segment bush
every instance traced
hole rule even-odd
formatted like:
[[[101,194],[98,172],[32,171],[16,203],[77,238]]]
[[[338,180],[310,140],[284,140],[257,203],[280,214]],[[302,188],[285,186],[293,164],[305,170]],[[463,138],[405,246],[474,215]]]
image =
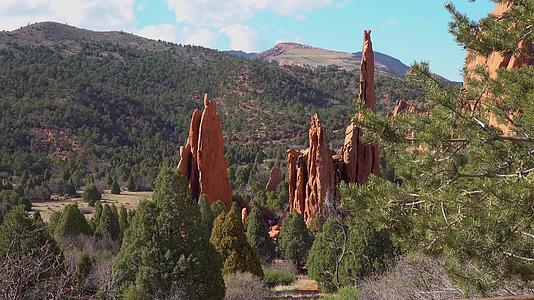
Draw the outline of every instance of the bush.
[[[422,299],[423,294],[425,299],[455,299],[466,298],[466,295],[453,284],[447,272],[438,260],[433,259],[415,254],[409,254],[400,258],[396,263],[394,267],[383,273],[367,279],[360,284],[361,293],[360,295],[361,299],[375,299],[379,300],[396,299]]]
[[[96,201],[101,200],[101,194],[100,192],[94,184],[91,184],[87,187],[86,187],[83,193],[82,198],[84,201],[88,202],[90,206],[94,206]]]
[[[287,271],[282,270],[269,267],[270,268],[265,268],[263,269],[264,273],[264,276],[263,281],[266,286],[271,287],[277,286],[280,285],[288,285],[292,284],[295,280],[295,275]]]
[[[127,184],[128,191],[132,192],[137,190],[137,186],[134,178],[132,173],[132,175],[130,175],[128,179]]]
[[[366,276],[382,271],[394,260],[396,251],[389,234],[386,230],[375,230],[368,225],[350,226],[342,222],[341,219],[333,216],[326,221],[321,232],[316,237],[308,257],[307,265],[309,277],[317,281],[322,291],[329,292],[335,291],[339,288],[350,285]]]
[[[350,300],[359,299],[360,293],[356,286],[346,286],[342,288],[341,288],[337,294],[329,296],[326,296],[321,299],[325,300]],[[374,299],[376,298],[371,298]]]
[[[236,300],[259,299],[266,299],[269,295],[269,291],[263,284],[261,280],[257,277],[249,273],[234,273],[225,275],[224,279],[226,288],[226,293],[225,300]]]

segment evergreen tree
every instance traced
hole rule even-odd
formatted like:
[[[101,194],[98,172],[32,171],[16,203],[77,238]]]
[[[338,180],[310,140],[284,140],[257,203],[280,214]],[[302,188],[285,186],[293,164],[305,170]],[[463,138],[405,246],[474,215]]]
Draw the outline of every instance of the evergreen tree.
[[[212,214],[213,212],[213,217],[214,219],[218,217],[221,213],[225,212],[225,207],[221,200],[219,200],[215,202],[211,205]]]
[[[305,265],[307,256],[313,242],[313,236],[306,226],[302,216],[294,212],[289,214],[283,222],[282,228],[280,233],[279,246],[282,254],[285,258],[293,261],[298,267],[302,267]]]
[[[36,221],[29,216],[22,206],[16,206],[5,215],[4,221],[0,226],[0,264],[5,258],[8,250],[10,249],[18,251],[19,255],[27,255],[45,245],[50,245],[55,254],[59,254],[59,248],[53,238],[49,233],[45,224],[41,221]]]
[[[386,228],[391,231],[404,252],[411,251],[432,255],[444,256],[449,273],[468,293],[475,292],[485,295],[504,286],[507,280],[530,280],[534,274],[534,254],[526,249],[534,249],[532,211],[534,183],[533,179],[532,140],[534,128],[534,70],[532,66],[500,69],[490,75],[484,64],[465,73],[463,90],[444,82],[431,73],[428,63],[421,63],[411,67],[409,79],[424,88],[426,95],[424,113],[407,112],[395,118],[384,118],[364,109],[360,110],[365,116],[355,118],[364,129],[366,141],[378,142],[387,156],[398,182],[394,183],[373,177],[366,186],[347,188],[351,196],[344,200],[343,207],[351,212],[363,212],[362,218],[377,228]],[[501,16],[491,15],[477,22],[457,11],[451,3],[447,6],[453,17],[449,30],[458,43],[469,49],[471,54],[486,56],[493,52],[505,56],[515,55],[511,60],[532,61],[532,44],[534,33],[531,29],[534,11],[533,0],[523,1],[509,1],[510,9]]]
[[[111,187],[111,193],[114,194],[120,194],[121,192],[121,190],[119,184],[118,185],[117,180],[113,180]]]
[[[176,291],[180,291],[184,299],[222,299],[224,295],[224,284],[221,271],[222,265],[219,257],[213,246],[209,242],[209,238],[203,225],[198,206],[190,197],[188,191],[187,180],[181,176],[174,170],[163,168],[155,181],[155,190],[151,201],[142,201],[131,222],[114,266],[114,276],[120,285],[120,290],[124,292],[128,289],[128,296],[131,285],[142,289],[148,297],[160,299],[166,298]]]
[[[77,193],[76,188],[74,184],[70,178],[65,184],[65,194],[69,196],[75,196]]]
[[[82,197],[83,200],[89,203],[90,206],[94,206],[96,201],[101,200],[101,194],[100,192],[94,184],[90,184],[89,186],[85,188]]]
[[[50,217],[47,228],[50,235],[54,235],[56,231],[56,229],[61,220],[62,216],[62,212],[61,211],[57,211],[53,213],[52,214]]]
[[[128,179],[127,183],[128,191],[136,191],[137,189],[135,179],[133,174],[131,174]]]
[[[241,219],[237,217],[234,211],[231,210],[227,213],[221,213],[215,220],[213,227],[210,241],[223,259],[223,274],[228,274],[240,272],[245,273],[250,273],[261,278],[263,277],[263,272],[260,261],[257,256],[254,250],[247,241]]]
[[[55,236],[59,238],[81,235],[91,235],[92,231],[85,217],[79,209],[77,204],[68,204],[64,209],[62,214],[61,219],[57,225],[55,231]]]
[[[127,209],[123,206],[121,206],[119,214],[119,219],[118,219],[120,230],[121,230],[122,236],[124,236],[126,231],[129,227],[129,218]]]
[[[106,185],[112,187],[112,184],[117,181],[117,180],[113,178],[109,172],[107,173],[106,174],[106,178],[105,176],[106,184]]]
[[[272,260],[274,252],[274,245],[273,241],[268,234],[268,229],[264,219],[263,214],[260,208],[255,205],[252,209],[247,219],[246,223],[247,229],[246,234],[248,242],[256,252],[263,263],[270,264]]]
[[[378,231],[363,224],[359,226],[350,226],[337,216],[330,216],[322,227],[322,231],[316,236],[308,256],[307,262],[308,276],[317,281],[323,292],[333,292],[344,286],[349,286],[367,276],[384,270],[394,259],[396,250],[386,229]]]
[[[100,220],[103,208],[103,206],[101,203],[101,201],[96,201],[95,206],[95,210],[93,214],[93,216],[90,222],[91,227],[93,231],[96,231],[97,226],[100,224]]]
[[[210,207],[206,196],[205,195],[201,195],[199,201],[199,207],[202,220],[205,227],[209,235],[211,235],[212,225],[213,227],[214,218],[213,213]]]
[[[113,240],[119,240],[121,237],[121,232],[118,220],[116,216],[113,212],[111,207],[109,205],[105,205],[102,210],[102,214],[101,214],[98,226],[96,228],[95,233],[103,237],[109,237]]]

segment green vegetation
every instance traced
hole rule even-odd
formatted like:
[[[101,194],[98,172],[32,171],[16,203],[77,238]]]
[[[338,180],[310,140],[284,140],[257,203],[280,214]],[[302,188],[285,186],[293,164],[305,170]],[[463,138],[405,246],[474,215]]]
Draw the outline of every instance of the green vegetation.
[[[295,275],[287,271],[282,270],[273,268],[263,268],[264,276],[263,280],[264,284],[270,287],[272,287],[280,285],[288,285],[292,284],[295,280]]]
[[[322,231],[316,236],[310,251],[307,261],[308,275],[319,283],[321,290],[325,292],[333,292],[344,286],[350,285],[365,277],[382,271],[394,261],[396,250],[387,231],[374,229],[363,222],[357,222],[359,216],[354,215],[350,218],[358,223],[351,223],[350,226],[338,217],[333,216],[328,219],[322,227]]]
[[[113,269],[113,276],[118,281],[121,291],[127,295],[131,295],[131,289],[142,290],[149,298],[165,298],[175,295],[181,295],[187,299],[222,299],[224,295],[224,285],[221,271],[222,267],[220,259],[214,248],[209,242],[209,238],[202,222],[198,205],[192,201],[188,193],[187,180],[168,168],[163,168],[157,178],[152,201],[142,201],[131,222]]]
[[[226,213],[222,213],[216,218],[214,222],[210,240],[213,245],[219,254],[223,259],[223,274],[242,273],[250,273],[262,279],[263,273],[259,259],[254,250],[247,241],[241,220],[232,209]]]
[[[213,224],[215,218],[213,213],[209,205],[207,197],[205,195],[201,195],[199,201],[199,207],[202,220],[203,223],[209,235],[211,235]]]
[[[116,194],[117,195],[121,193],[121,190],[119,185],[117,181],[118,180],[113,180],[111,186],[111,192],[112,194]]]
[[[283,223],[279,241],[279,246],[283,257],[294,262],[297,267],[301,268],[305,265],[308,254],[313,242],[313,236],[306,226],[302,216],[294,212],[286,217]]]
[[[274,254],[274,245],[273,240],[269,237],[268,233],[268,229],[263,216],[261,209],[255,205],[252,209],[246,221],[247,230],[246,231],[246,235],[248,243],[250,244],[255,251],[262,262],[266,264],[270,264],[273,258]]]
[[[82,199],[87,202],[91,206],[95,206],[96,201],[101,200],[101,194],[97,187],[93,184],[90,184],[89,186],[85,188],[83,193],[82,195]]]
[[[84,216],[76,204],[68,204],[64,209],[61,215],[61,218],[55,227],[55,235],[57,238],[72,237],[79,235],[92,235],[92,230]]]
[[[99,218],[99,223],[95,230],[95,234],[105,237],[109,237],[113,240],[119,240],[121,237],[121,229],[116,214],[112,211],[112,207],[109,205],[105,205],[102,210],[102,212]]]

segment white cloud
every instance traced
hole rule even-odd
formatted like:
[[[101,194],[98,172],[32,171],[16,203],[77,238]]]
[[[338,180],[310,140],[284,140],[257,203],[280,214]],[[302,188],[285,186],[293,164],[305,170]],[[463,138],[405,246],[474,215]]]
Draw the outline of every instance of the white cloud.
[[[159,24],[155,25],[148,25],[135,32],[136,34],[147,38],[190,45],[194,45],[208,47],[214,47],[216,43],[218,35],[212,31],[206,28],[196,28],[184,27],[179,29],[178,27],[172,24]]]
[[[261,10],[270,9],[279,15],[290,16],[299,19],[304,19],[303,13],[321,6],[331,5],[332,0],[167,0],[168,7],[175,12],[176,22],[182,22],[190,25],[214,27],[222,27],[237,24],[241,24],[252,17],[256,12]]]
[[[335,4],[336,8],[342,8],[351,3],[353,1],[351,0],[345,0],[338,2]]]
[[[196,45],[211,48],[215,47],[218,37],[218,35],[212,31],[206,28],[198,28],[195,30],[191,30],[187,28],[183,32],[184,37],[181,43],[184,44]]]
[[[177,42],[179,35],[178,29],[174,25],[170,24],[159,24],[157,25],[150,25],[146,26],[135,32],[135,34],[139,35],[146,38],[157,40],[161,40],[171,42]]]
[[[0,29],[8,30],[12,30],[28,24],[43,21],[54,21],[66,23],[77,26],[100,30],[117,30],[129,28],[135,21],[134,8],[134,0],[25,0],[2,0],[0,3]]]
[[[258,36],[256,32],[249,27],[244,25],[238,24],[227,26],[221,29],[221,32],[225,33],[230,40],[229,48],[233,50],[239,50],[247,52],[254,52],[258,51]]]

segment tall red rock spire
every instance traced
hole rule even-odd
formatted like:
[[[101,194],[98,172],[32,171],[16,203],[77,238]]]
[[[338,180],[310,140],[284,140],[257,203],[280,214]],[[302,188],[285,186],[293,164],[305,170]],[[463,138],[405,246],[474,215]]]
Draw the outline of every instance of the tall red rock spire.
[[[298,151],[291,148],[288,152],[289,202],[289,210],[297,212],[303,216],[307,224],[310,224],[312,217],[316,214],[326,216],[331,208],[335,208],[339,200],[338,184],[342,180],[348,183],[366,184],[371,174],[380,175],[380,167],[378,145],[362,143],[362,129],[353,124],[347,128],[345,141],[340,155],[333,155],[327,143],[325,128],[321,126],[320,118],[316,113],[311,119],[311,127],[309,131],[309,148]],[[369,31],[365,31],[361,67],[359,99],[364,102],[365,106],[374,111],[376,107],[376,99],[374,77],[374,55]]]
[[[367,182],[371,173],[380,177],[380,166],[378,146],[374,144],[365,144],[361,139],[362,133],[362,129],[352,124],[347,127],[346,132],[344,145],[342,149],[343,171],[343,177],[346,182],[353,183],[363,184]],[[376,111],[375,74],[374,55],[371,38],[371,30],[365,30],[364,35],[360,76],[359,99],[364,103],[366,107],[373,111]]]
[[[186,146],[180,148],[180,155],[181,159],[178,168],[179,172],[189,179],[189,187],[191,195],[194,200],[198,200],[200,194],[205,194],[210,205],[220,199],[229,210],[232,203],[232,195],[231,186],[228,178],[227,163],[224,154],[224,143],[221,125],[220,117],[216,109],[216,102],[210,102],[206,93],[204,100],[204,110],[201,114],[198,109],[193,112],[188,139]]]

